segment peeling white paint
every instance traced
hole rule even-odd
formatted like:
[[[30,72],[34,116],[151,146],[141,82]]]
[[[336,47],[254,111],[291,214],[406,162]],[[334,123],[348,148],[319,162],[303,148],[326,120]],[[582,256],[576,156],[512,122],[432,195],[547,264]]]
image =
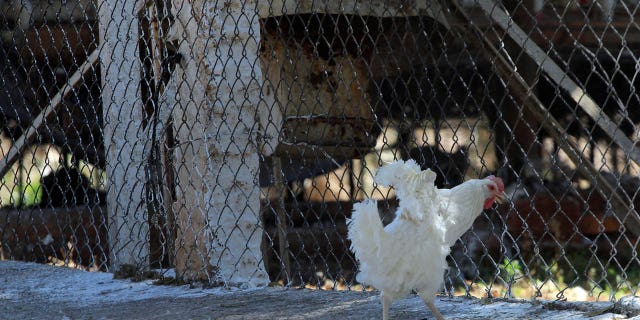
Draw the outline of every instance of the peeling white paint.
[[[106,153],[107,191],[107,204],[109,227],[109,241],[112,267],[118,268],[122,264],[144,264],[149,255],[148,238],[149,234],[146,214],[142,204],[143,200],[144,162],[144,145],[149,142],[142,126],[143,110],[140,95],[140,63],[138,55],[138,23],[136,11],[136,1],[120,1],[116,2],[103,2],[99,7],[100,26],[101,60],[103,114],[104,118],[104,139]]]
[[[176,126],[179,145],[176,151],[179,184],[176,210],[181,230],[177,236],[186,238],[177,245],[188,263],[176,266],[177,274],[188,273],[186,278],[203,278],[215,276],[229,285],[256,286],[265,285],[268,281],[263,265],[260,245],[262,232],[259,216],[259,190],[257,185],[258,155],[257,131],[260,127],[255,113],[261,101],[262,75],[258,66],[259,28],[255,1],[229,1],[219,2],[197,1],[190,2],[174,1],[176,25],[172,30],[173,36],[182,40],[179,50],[186,59],[176,73],[176,78],[182,80],[178,87]],[[201,274],[213,268],[217,273]],[[200,252],[188,252],[192,248]]]

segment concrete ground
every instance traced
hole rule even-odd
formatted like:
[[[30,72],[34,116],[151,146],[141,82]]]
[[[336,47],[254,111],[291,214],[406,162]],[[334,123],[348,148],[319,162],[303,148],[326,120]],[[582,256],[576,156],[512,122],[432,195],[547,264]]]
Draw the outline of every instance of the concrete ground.
[[[372,319],[381,318],[381,307],[376,292],[320,291],[304,289],[282,288],[266,288],[243,290],[190,288],[186,286],[160,286],[145,282],[113,279],[113,275],[108,273],[95,273],[24,262],[0,261],[0,319],[329,319]],[[550,302],[496,299],[492,300],[458,297],[452,298],[440,297],[435,303],[446,319],[628,319],[640,314],[640,298],[622,299],[618,302],[580,303]],[[432,315],[417,296],[413,295],[392,304],[391,319],[433,319]]]

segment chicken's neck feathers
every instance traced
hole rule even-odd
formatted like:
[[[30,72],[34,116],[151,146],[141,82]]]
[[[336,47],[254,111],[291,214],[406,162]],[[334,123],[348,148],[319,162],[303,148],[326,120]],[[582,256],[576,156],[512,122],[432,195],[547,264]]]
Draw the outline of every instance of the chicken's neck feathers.
[[[439,215],[445,220],[446,238],[451,245],[470,228],[475,220],[483,212],[484,196],[484,192],[481,185],[476,180],[467,182],[449,190],[437,190],[440,197]]]
[[[483,204],[485,200],[483,188],[479,180],[470,180],[451,189],[438,189],[438,196],[440,197],[441,207],[447,208],[453,205],[457,206],[461,208],[466,208],[478,214],[482,211]]]

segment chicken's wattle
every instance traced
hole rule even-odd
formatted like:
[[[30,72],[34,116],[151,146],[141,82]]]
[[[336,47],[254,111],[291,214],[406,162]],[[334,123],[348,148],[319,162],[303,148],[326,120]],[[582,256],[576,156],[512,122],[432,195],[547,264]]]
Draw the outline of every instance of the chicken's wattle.
[[[493,175],[489,175],[486,179],[492,180],[496,185],[497,186],[497,190],[495,191],[495,195],[486,199],[483,206],[484,209],[488,209],[493,206],[494,202],[495,202],[497,197],[502,195],[504,191],[504,184],[501,178],[497,177]]]
[[[489,198],[485,200],[483,207],[484,209],[488,209],[492,207],[496,199],[494,196],[493,198]]]

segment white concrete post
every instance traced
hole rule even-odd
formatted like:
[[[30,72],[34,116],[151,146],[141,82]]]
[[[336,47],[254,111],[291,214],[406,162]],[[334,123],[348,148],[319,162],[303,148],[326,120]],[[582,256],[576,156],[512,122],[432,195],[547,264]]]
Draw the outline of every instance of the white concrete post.
[[[107,205],[109,232],[110,266],[117,270],[123,264],[133,264],[144,267],[148,266],[149,252],[149,232],[146,211],[143,205],[144,168],[143,153],[146,134],[142,129],[143,109],[140,96],[140,61],[138,55],[138,22],[136,10],[136,1],[121,0],[99,2],[101,56],[102,93],[104,124],[104,136],[106,153],[107,189]]]
[[[177,183],[177,200],[175,207],[177,228],[176,253],[176,272],[179,277],[223,282],[228,285],[257,286],[266,284],[268,280],[262,261],[259,191],[257,183],[258,161],[257,130],[260,125],[255,113],[260,104],[260,94],[263,80],[258,60],[259,40],[259,21],[257,15],[256,1],[206,1],[198,0],[190,2],[174,0],[173,7],[176,22],[171,32],[173,37],[181,40],[179,50],[183,60],[175,75],[178,89],[175,122],[178,145],[176,149]]]

